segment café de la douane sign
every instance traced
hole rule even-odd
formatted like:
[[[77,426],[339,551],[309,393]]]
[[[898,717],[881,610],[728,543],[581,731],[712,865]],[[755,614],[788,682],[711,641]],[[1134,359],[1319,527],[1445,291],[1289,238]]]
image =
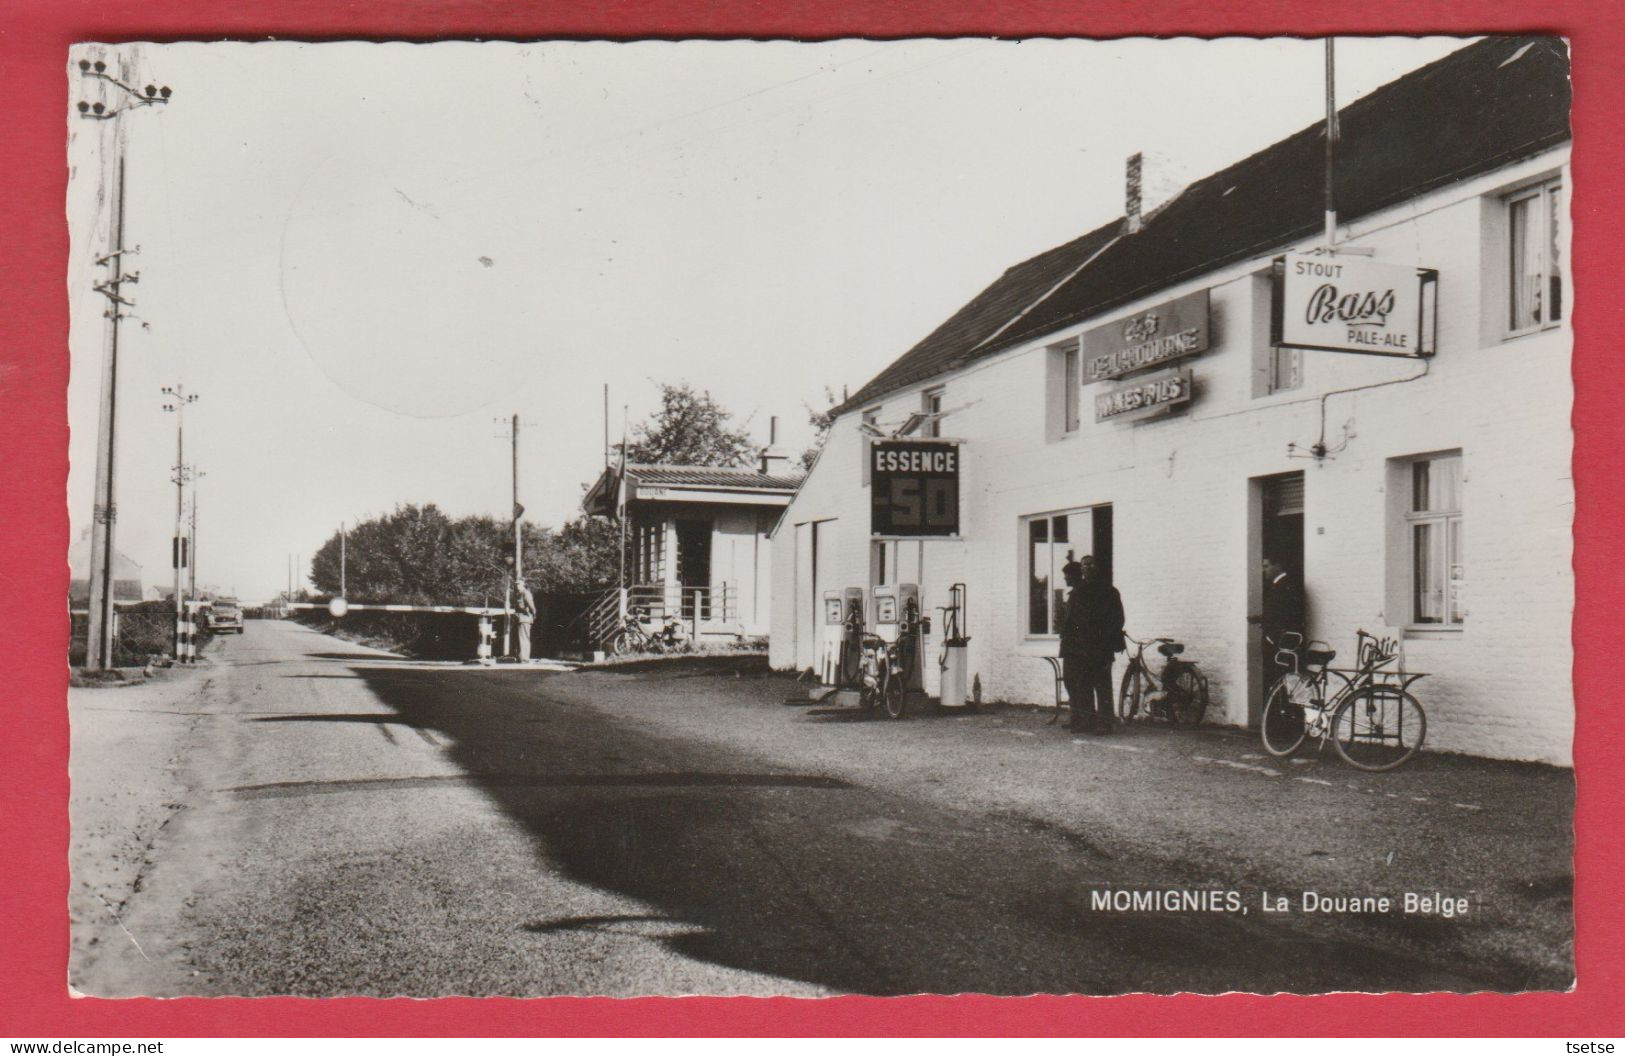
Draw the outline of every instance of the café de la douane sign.
[[[1302,254],[1294,253],[1278,259],[1275,270],[1275,294],[1272,305],[1272,342],[1278,346],[1407,358],[1423,358],[1434,355],[1438,272],[1409,265],[1386,264],[1351,256]]]
[[[1206,351],[1210,343],[1210,294],[1206,289],[1163,303],[1125,319],[1083,333],[1084,383],[1117,379],[1125,375]],[[1094,397],[1095,422],[1140,420],[1166,414],[1192,399],[1192,374],[1190,369],[1176,367],[1133,378],[1109,387]]]
[[[871,534],[877,538],[956,537],[959,533],[960,452],[958,443],[949,440],[874,440],[870,446]]]

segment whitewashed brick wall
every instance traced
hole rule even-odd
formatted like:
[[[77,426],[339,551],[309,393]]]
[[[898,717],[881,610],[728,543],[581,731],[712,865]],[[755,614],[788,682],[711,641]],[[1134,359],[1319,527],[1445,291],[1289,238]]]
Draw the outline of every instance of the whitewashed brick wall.
[[[1405,641],[1406,668],[1431,673],[1415,687],[1429,714],[1429,748],[1569,764],[1573,727],[1571,668],[1571,333],[1567,327],[1505,342],[1499,338],[1495,297],[1480,276],[1499,276],[1494,238],[1501,191],[1566,165],[1566,152],[1554,152],[1359,221],[1349,236],[1381,259],[1439,268],[1439,352],[1418,380],[1341,394],[1337,390],[1421,375],[1420,362],[1304,351],[1302,388],[1262,398],[1251,396],[1253,349],[1269,340],[1255,324],[1269,287],[1259,276],[1273,254],[1159,292],[1145,301],[972,365],[948,377],[944,434],[964,438],[961,541],[927,542],[921,587],[928,611],[945,603],[948,583],[970,586],[970,668],[984,699],[1047,703],[1053,698],[1048,666],[1033,657],[1055,651],[1055,642],[1023,635],[1022,516],[1106,503],[1113,505],[1115,580],[1124,597],[1130,634],[1178,637],[1211,679],[1215,720],[1243,724],[1246,720],[1249,478],[1298,470],[1305,472],[1305,563],[1314,634],[1352,662],[1355,628],[1381,632],[1404,621],[1385,611],[1394,561],[1388,489],[1390,460],[1459,448],[1465,457],[1464,522],[1468,615],[1464,630]],[[1060,339],[1204,286],[1212,291],[1213,348],[1192,362],[1198,389],[1187,414],[1144,423],[1092,423],[1092,386],[1084,390],[1084,425],[1074,437],[1050,443],[1045,439],[1045,348]],[[838,421],[816,468],[779,525],[774,550],[772,664],[799,667],[793,607],[813,604],[798,587],[792,537],[796,523],[835,518],[839,543],[820,552],[821,563],[841,584],[868,586],[868,489],[862,485],[857,413]],[[1289,441],[1304,451],[1321,433],[1321,396],[1325,395],[1326,442],[1344,448],[1323,461],[1289,457]],[[894,424],[919,407],[919,386],[888,397],[880,421]],[[936,643],[930,643],[926,688],[936,690]]]

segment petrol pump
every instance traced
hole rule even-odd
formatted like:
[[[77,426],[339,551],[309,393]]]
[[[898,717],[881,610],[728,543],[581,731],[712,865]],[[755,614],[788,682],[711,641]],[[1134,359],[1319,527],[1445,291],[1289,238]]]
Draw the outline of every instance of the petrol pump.
[[[845,637],[844,608],[841,591],[827,590],[823,592],[820,636],[818,677],[821,684],[831,686],[839,684],[838,673],[840,669]]]
[[[968,650],[969,636],[964,633],[967,617],[967,589],[965,583],[955,583],[949,589],[949,605],[936,610],[942,614],[941,648],[938,660],[940,672],[939,687],[939,704],[945,708],[963,707],[967,701]]]
[[[862,636],[866,630],[864,590],[858,587],[850,587],[842,591],[829,590],[824,592],[819,680],[826,686],[845,688],[855,684],[861,660]]]
[[[876,586],[873,592],[874,635],[887,643],[895,646],[905,691],[923,689],[923,669],[921,665],[925,634],[929,631],[928,621],[922,620],[918,585],[911,583]]]

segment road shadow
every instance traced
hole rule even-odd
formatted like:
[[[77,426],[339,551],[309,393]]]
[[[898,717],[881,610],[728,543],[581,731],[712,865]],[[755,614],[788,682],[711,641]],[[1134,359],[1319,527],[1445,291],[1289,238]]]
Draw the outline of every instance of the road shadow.
[[[1289,922],[1235,912],[1112,912],[1096,905],[1094,891],[1223,887],[1197,860],[1182,874],[1160,864],[1109,856],[1087,835],[941,806],[775,765],[774,760],[658,732],[645,721],[548,699],[545,681],[486,678],[475,686],[454,671],[355,668],[376,696],[406,724],[436,731],[462,775],[374,782],[382,792],[414,782],[455,782],[477,788],[532,838],[542,869],[636,902],[624,917],[552,920],[544,905],[512,926],[536,934],[641,921],[644,935],[695,961],[861,994],[960,993],[1286,992],[1517,989],[1552,984],[1513,964],[1465,964],[1314,920]],[[253,797],[361,790],[263,785],[230,791]]]

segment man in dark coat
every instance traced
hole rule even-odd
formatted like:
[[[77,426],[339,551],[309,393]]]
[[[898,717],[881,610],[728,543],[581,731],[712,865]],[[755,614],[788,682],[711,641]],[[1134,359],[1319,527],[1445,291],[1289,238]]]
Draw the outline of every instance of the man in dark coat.
[[[1070,588],[1060,635],[1060,653],[1063,663],[1063,676],[1071,706],[1070,729],[1105,734],[1115,726],[1110,672],[1114,655],[1124,649],[1124,613],[1119,591],[1106,582],[1094,557],[1086,556],[1076,562],[1068,562],[1062,571]]]
[[[1263,639],[1262,643],[1264,691],[1266,695],[1283,670],[1276,661],[1276,653],[1283,647],[1283,637],[1290,632],[1301,636],[1305,633],[1306,611],[1304,592],[1294,576],[1283,565],[1267,557],[1263,562],[1263,575],[1262,614],[1254,621],[1261,624]]]

